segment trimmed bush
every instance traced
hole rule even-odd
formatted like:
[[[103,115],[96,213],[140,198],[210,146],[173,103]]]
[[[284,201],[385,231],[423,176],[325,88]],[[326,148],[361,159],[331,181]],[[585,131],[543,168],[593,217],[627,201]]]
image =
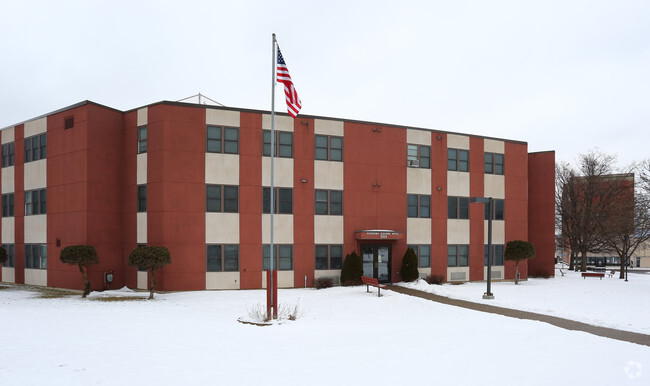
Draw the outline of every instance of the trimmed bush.
[[[4,247],[0,246],[0,263],[4,263],[6,262],[8,258],[6,250],[5,251]]]
[[[418,263],[417,256],[412,248],[408,248],[402,260],[402,264],[400,272],[403,281],[408,282],[414,281],[419,278]]]
[[[343,265],[340,278],[340,281],[343,286],[360,285],[361,283],[361,276],[363,275],[363,271],[362,258],[355,252],[346,255]]]
[[[323,277],[315,279],[314,283],[314,287],[317,289],[321,289],[333,287],[333,279],[328,277]]]
[[[143,267],[151,271],[151,277],[150,294],[149,299],[153,299],[156,281],[155,280],[155,270],[161,268],[165,265],[171,263],[171,259],[169,251],[166,247],[154,246],[146,246],[144,247],[137,247],[129,254],[128,264],[131,266]]]
[[[518,265],[520,260],[526,260],[535,257],[535,249],[533,244],[529,242],[525,241],[518,240],[515,240],[507,242],[504,254],[504,259],[508,261],[515,261],[516,267],[515,280],[515,284],[518,284],[520,276]]]
[[[445,282],[445,278],[441,275],[427,275],[424,279],[428,284],[435,285],[440,285],[444,283]]]
[[[98,256],[94,247],[89,245],[71,245],[62,249],[60,253],[60,261],[66,264],[77,265],[82,275],[84,283],[84,292],[82,296],[85,298],[90,292],[90,283],[87,277],[87,270],[89,265],[96,264],[99,262]]]

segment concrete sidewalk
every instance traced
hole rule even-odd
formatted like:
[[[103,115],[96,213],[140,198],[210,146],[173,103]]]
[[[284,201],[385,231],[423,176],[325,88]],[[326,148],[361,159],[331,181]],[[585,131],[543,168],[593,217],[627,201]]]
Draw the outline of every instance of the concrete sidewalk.
[[[585,332],[599,336],[643,345],[650,346],[650,335],[596,326],[571,320],[537,313],[500,307],[450,298],[425,292],[393,285],[390,285],[386,288],[395,292],[434,301],[440,303],[478,311],[491,313],[515,318],[539,321],[547,323],[565,329]]]

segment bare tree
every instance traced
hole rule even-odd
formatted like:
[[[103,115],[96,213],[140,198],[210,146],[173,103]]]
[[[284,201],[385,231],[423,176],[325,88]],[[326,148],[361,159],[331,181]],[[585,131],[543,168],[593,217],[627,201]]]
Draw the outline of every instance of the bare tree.
[[[574,269],[574,261],[579,253],[581,261],[580,266],[581,271],[586,271],[588,253],[599,253],[607,251],[611,248],[603,234],[604,224],[610,220],[622,196],[622,190],[619,176],[613,174],[612,166],[616,160],[615,156],[605,154],[597,150],[593,150],[579,156],[577,169],[572,168],[569,164],[559,164],[556,169],[556,224],[561,233],[560,242],[562,247],[569,248],[571,253],[570,269]]]

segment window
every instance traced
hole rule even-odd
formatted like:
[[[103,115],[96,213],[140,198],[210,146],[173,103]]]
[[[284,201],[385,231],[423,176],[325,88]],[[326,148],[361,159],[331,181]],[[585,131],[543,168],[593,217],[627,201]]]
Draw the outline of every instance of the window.
[[[145,185],[138,185],[137,189],[138,207],[138,212],[146,212],[147,210],[147,186]]]
[[[46,138],[46,134],[42,134],[26,138],[25,139],[25,158],[24,163],[45,159],[47,155]]]
[[[239,128],[213,126],[209,125],[207,128],[207,152],[215,153],[238,154],[239,134]]]
[[[238,186],[207,185],[206,186],[206,212],[219,212],[238,213]]]
[[[41,189],[39,190],[25,191],[25,215],[33,215],[46,214],[47,208],[46,189]]]
[[[343,245],[315,245],[315,269],[319,270],[336,269],[342,269],[343,249]]]
[[[448,149],[448,170],[452,171],[456,171],[469,172],[469,150],[452,149]]]
[[[274,193],[274,213],[278,214],[292,214],[292,188],[275,188]],[[270,188],[264,187],[263,190],[263,213],[270,213]]]
[[[448,245],[448,267],[467,267],[469,260],[469,245]]]
[[[1,166],[2,168],[7,167],[13,166],[14,165],[15,157],[15,147],[14,142],[10,142],[10,143],[3,144],[1,148],[2,157]]]
[[[2,194],[2,217],[13,217],[14,215],[14,193],[10,193],[6,194]]]
[[[493,255],[492,266],[504,266],[504,244],[496,244],[492,245],[493,249]],[[487,266],[488,262],[488,245],[484,245],[484,265]]]
[[[13,244],[3,244],[3,247],[7,253],[7,260],[1,265],[4,267],[15,267],[15,245]]]
[[[411,161],[409,163],[410,166],[412,161],[416,161],[419,168],[430,168],[430,146],[407,144],[407,161]]]
[[[430,267],[431,258],[430,260],[431,253],[431,249],[430,245],[408,245],[408,249],[409,248],[413,249],[415,253],[418,257],[418,266],[422,268],[426,268]]]
[[[486,174],[491,174],[504,175],[504,155],[496,153],[484,153],[484,170]]]
[[[342,161],[343,151],[343,138],[341,137],[320,135],[315,135],[315,159],[319,160]]]
[[[70,129],[74,127],[74,116],[69,116],[64,118],[64,129]]]
[[[138,154],[147,152],[147,125],[138,127]]]
[[[32,269],[47,269],[47,249],[45,244],[25,244],[25,268]]]
[[[287,158],[293,158],[293,133],[289,132],[275,131],[276,137],[274,142],[275,148],[275,156]],[[271,130],[263,130],[263,156],[271,156]]]
[[[207,245],[207,272],[234,272],[239,271],[239,245]]]
[[[493,199],[494,209],[494,215],[493,220],[504,220],[504,199]],[[489,206],[488,204],[484,204],[484,219],[487,220],[489,219]]]
[[[315,190],[315,215],[342,215],[342,208],[343,192],[336,190]]]
[[[284,270],[293,270],[293,245],[274,245],[274,261],[275,269]],[[266,270],[270,269],[270,245],[266,244],[267,245],[263,245],[263,269]]]
[[[430,195],[407,195],[407,213],[408,217],[431,218],[430,211]]]
[[[469,197],[454,197],[450,196],[448,199],[448,219],[469,219]]]

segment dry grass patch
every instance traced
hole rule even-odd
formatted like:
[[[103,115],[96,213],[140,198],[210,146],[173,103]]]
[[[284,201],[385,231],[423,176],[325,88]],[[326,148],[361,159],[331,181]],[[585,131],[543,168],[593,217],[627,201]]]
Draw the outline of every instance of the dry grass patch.
[[[93,301],[110,302],[116,302],[137,301],[145,301],[148,299],[145,297],[129,297],[111,296],[108,296],[104,297],[92,297],[88,299]]]

